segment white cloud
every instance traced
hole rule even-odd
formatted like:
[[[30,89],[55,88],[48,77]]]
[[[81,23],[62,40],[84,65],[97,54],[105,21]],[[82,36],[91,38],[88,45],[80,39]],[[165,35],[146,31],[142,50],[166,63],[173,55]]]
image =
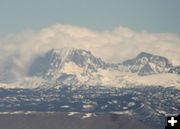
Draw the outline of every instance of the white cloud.
[[[44,52],[48,51],[52,48],[73,47],[89,50],[95,55],[99,57],[102,57],[105,61],[110,62],[120,62],[129,58],[131,58],[138,54],[139,52],[144,51],[164,56],[170,59],[170,61],[177,65],[180,65],[180,38],[178,35],[169,33],[157,33],[159,34],[144,32],[137,32],[132,30],[128,28],[122,27],[115,28],[114,30],[108,31],[99,32],[95,31],[85,28],[68,25],[57,24],[46,28],[44,28],[38,31],[31,31],[33,30],[26,31],[16,34],[7,36],[0,40],[0,59],[1,63],[0,66],[2,66],[3,59],[9,57],[13,57],[17,70],[15,71],[24,71],[30,62],[33,55]]]

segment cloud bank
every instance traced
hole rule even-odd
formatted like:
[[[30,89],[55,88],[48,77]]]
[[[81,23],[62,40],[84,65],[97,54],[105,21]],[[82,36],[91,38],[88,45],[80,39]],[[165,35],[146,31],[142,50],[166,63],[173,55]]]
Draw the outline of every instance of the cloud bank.
[[[6,65],[7,68],[6,62],[8,62],[10,67],[9,71],[14,74],[14,76],[19,77],[24,76],[27,67],[32,59],[35,55],[43,53],[53,48],[72,47],[85,49],[91,51],[95,56],[100,57],[107,62],[120,62],[127,59],[131,58],[137,55],[138,53],[143,51],[167,57],[173,64],[178,65],[180,64],[180,38],[178,35],[169,33],[159,33],[137,32],[125,27],[118,27],[112,30],[103,31],[99,32],[86,28],[69,25],[56,24],[51,26],[50,26],[37,31],[29,30],[20,33],[14,34],[9,35],[0,40],[0,72],[3,73]]]

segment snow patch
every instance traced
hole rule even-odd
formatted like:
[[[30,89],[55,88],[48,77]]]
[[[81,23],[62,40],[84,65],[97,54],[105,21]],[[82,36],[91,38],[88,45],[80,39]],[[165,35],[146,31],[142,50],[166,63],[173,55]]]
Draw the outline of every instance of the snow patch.
[[[68,116],[72,116],[78,114],[78,112],[70,112],[69,111]]]
[[[81,119],[86,119],[97,115],[93,114],[95,113],[85,113],[82,117]]]

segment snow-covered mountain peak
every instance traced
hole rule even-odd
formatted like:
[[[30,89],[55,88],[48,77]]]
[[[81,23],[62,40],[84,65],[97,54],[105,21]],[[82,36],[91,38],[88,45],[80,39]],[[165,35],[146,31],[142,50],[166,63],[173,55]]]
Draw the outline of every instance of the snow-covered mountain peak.
[[[157,55],[151,54],[146,52],[142,52],[138,54],[134,59],[136,59],[136,61],[139,60],[139,61],[144,60],[146,59],[147,63],[149,62],[156,63],[161,62],[165,63],[166,66],[170,65],[168,66],[172,65],[170,61],[165,57]]]
[[[26,80],[16,85],[27,85],[26,82],[29,82],[34,84],[41,85],[47,85],[51,86],[51,84],[59,85],[63,84],[76,86],[81,85],[92,85],[97,86],[95,85],[106,86],[126,86],[145,85],[149,85],[172,86],[180,86],[179,79],[179,72],[180,66],[175,67],[170,63],[168,59],[164,57],[143,52],[139,54],[134,58],[117,64],[107,63],[96,57],[90,52],[82,49],[70,48],[62,48],[60,49],[52,49],[42,55],[38,55],[32,62],[29,67],[27,77],[34,78],[41,78],[39,81],[43,83],[36,83],[36,79],[32,81]],[[161,78],[166,78],[162,82],[158,82]]]
[[[65,48],[54,49],[54,48],[49,51],[49,53],[53,54],[51,55],[59,56],[61,58],[68,58],[68,56],[70,56],[74,54],[74,53],[80,51],[78,52],[83,51],[86,53],[90,53],[90,52],[85,50],[71,47],[63,47]]]
[[[157,73],[161,73],[168,72],[173,65],[171,63],[168,59],[162,56],[154,55],[149,53],[143,52],[142,52],[139,54],[134,58],[123,62],[122,64],[125,66],[129,67],[129,70],[135,73],[138,73],[138,75],[147,75]]]
[[[137,58],[147,57],[151,57],[152,55],[152,54],[145,52],[140,52],[137,56]]]
[[[103,67],[105,63],[99,58],[95,57],[90,51],[82,50],[84,49],[67,48],[62,48],[60,49],[53,49],[49,52],[47,53],[50,53],[51,57],[51,66],[55,68],[62,68],[65,63],[67,63],[72,62],[80,67]]]
[[[52,57],[53,55],[56,56],[67,57],[69,55],[76,49],[72,48],[68,48],[54,49],[54,48],[50,50],[49,53],[51,53]]]
[[[106,67],[106,63],[101,60],[102,59],[95,57],[90,51],[82,50],[84,49],[66,48],[62,48],[60,49],[53,49],[49,51],[45,54],[43,56],[39,56],[33,61],[31,66],[29,70],[29,74],[31,75],[46,76],[51,76],[60,75],[60,73],[64,72],[66,73],[70,71],[75,71],[74,69],[81,69],[82,72],[83,70],[83,73],[91,72],[95,72],[96,71],[100,68],[102,68],[102,69]]]

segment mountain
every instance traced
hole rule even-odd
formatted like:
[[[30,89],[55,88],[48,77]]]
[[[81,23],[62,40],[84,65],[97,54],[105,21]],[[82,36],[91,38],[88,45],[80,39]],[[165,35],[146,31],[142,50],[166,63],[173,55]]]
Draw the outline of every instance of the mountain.
[[[80,49],[67,48],[64,48],[60,49],[53,49],[49,51],[44,55],[36,57],[30,67],[28,74],[32,76],[35,75],[44,75],[44,74],[53,76],[53,72],[55,72],[55,70],[59,70],[64,68],[65,65],[70,64],[75,65],[78,67],[79,67],[83,68],[87,70],[86,72],[92,72],[97,71],[98,68],[104,68],[106,67],[106,63],[104,62],[99,58],[97,58],[89,51],[84,50]]]
[[[128,68],[131,72],[136,73],[139,75],[143,76],[144,75],[148,75],[162,73],[167,73],[173,66],[168,59],[162,56],[155,55],[144,52],[142,52],[139,54],[134,58],[123,62],[122,65],[126,67],[128,67]]]
[[[44,54],[38,55],[35,57],[27,71],[27,76],[18,82],[14,83],[8,85],[0,83],[0,87],[8,87],[12,88],[17,87],[26,87],[30,88],[39,87],[54,87],[64,85],[69,85],[78,86],[85,85],[96,86],[119,87],[149,86],[157,85],[167,87],[173,86],[174,87],[180,87],[180,79],[178,75],[179,73],[179,67],[174,67],[167,58],[161,56],[150,54],[151,53],[142,52],[132,59],[125,61],[121,63],[108,63],[99,58],[95,57],[91,52],[82,49],[68,48],[63,48],[59,49],[52,49]]]
[[[172,67],[169,71],[169,73],[171,73],[180,74],[180,66],[174,66],[176,67]]]
[[[28,73],[29,76],[39,76],[47,79],[54,80],[62,82],[66,82],[69,84],[73,84],[78,81],[78,77],[82,79],[85,78],[93,73],[98,71],[98,69],[106,69],[108,66],[109,65],[100,59],[102,58],[98,58],[93,55],[90,51],[83,50],[81,49],[67,48],[64,48],[60,49],[53,49],[49,51],[44,55],[37,56],[34,60],[30,66]]]
[[[27,111],[26,115],[31,111],[40,111],[45,112],[49,111],[70,112],[85,112],[86,114],[81,117],[81,120],[89,120],[91,116],[92,118],[98,117],[92,114],[99,112],[127,115],[141,121],[149,126],[150,125],[156,128],[161,129],[164,127],[164,121],[165,115],[171,113],[175,114],[178,113],[179,106],[178,102],[178,98],[180,86],[179,66],[173,66],[167,58],[160,56],[144,52],[138,54],[135,58],[116,64],[108,63],[99,58],[98,58],[88,51],[80,49],[68,48],[63,48],[61,49],[53,49],[45,53],[35,57],[27,71],[27,76],[18,82],[9,84],[7,83],[0,83],[1,103],[0,112],[19,111]],[[5,65],[8,70],[11,71],[11,66]],[[117,120],[117,117],[112,116],[112,120]]]
[[[78,69],[79,67],[81,72],[83,68],[83,74],[86,75],[89,73],[96,72],[100,69],[105,69],[105,70],[109,69],[123,71],[129,71],[133,73],[136,73],[141,76],[154,74],[165,73],[179,73],[178,71],[179,67],[173,67],[172,63],[166,58],[165,57],[151,54],[150,53],[142,52],[132,59],[124,61],[124,62],[117,64],[107,63],[105,62],[100,58],[95,57],[90,51],[82,50],[84,49],[66,48],[63,48],[59,49],[53,49],[47,52],[46,54],[42,55],[36,57],[30,66],[29,70],[28,71],[28,75],[33,76],[40,76],[53,77],[60,73],[59,71],[63,71],[67,74],[69,70],[71,70],[76,67]],[[117,68],[119,67],[120,69]]]

